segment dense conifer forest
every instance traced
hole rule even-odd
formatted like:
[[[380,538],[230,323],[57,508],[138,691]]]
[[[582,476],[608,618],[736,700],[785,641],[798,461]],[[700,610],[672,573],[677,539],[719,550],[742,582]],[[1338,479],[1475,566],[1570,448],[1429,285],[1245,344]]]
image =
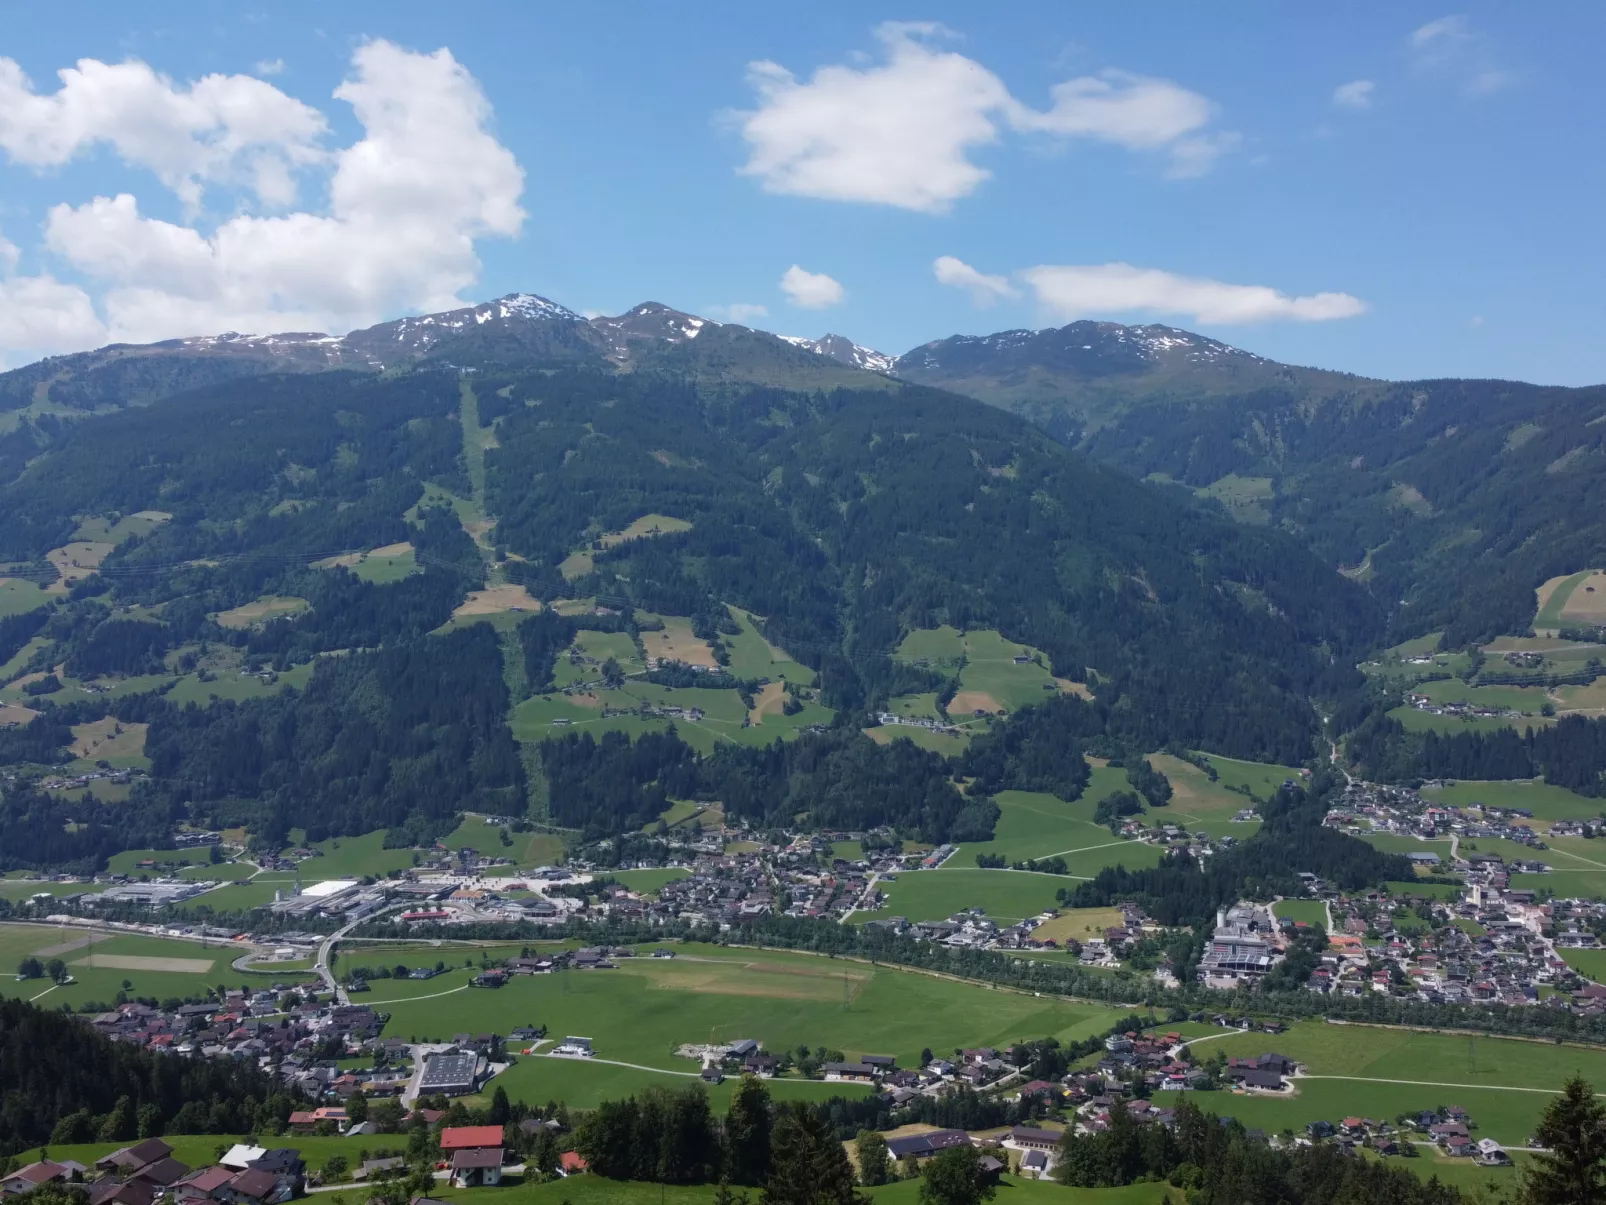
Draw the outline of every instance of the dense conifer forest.
[[[112,1041],[92,1031],[81,1019],[12,999],[0,1000],[0,1159],[40,1145],[96,1141],[130,1141],[166,1133],[243,1134],[280,1126],[302,1102],[276,1085],[272,1076],[248,1062],[167,1055]]]

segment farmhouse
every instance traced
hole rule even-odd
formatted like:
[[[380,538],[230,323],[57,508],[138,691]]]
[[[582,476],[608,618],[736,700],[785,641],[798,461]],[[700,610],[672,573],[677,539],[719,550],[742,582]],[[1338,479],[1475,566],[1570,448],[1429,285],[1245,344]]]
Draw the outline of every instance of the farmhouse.
[[[828,1062],[822,1065],[825,1081],[833,1082],[871,1083],[876,1079],[877,1069],[866,1063]]]
[[[1003,1144],[1013,1149],[1043,1151],[1051,1151],[1057,1148],[1063,1136],[1059,1131],[1015,1125]]]
[[[451,1157],[451,1180],[455,1187],[493,1186],[501,1183],[503,1152],[501,1146],[456,1151]],[[500,1133],[499,1127],[488,1127],[496,1130]]]
[[[969,1136],[964,1130],[942,1129],[920,1134],[908,1135],[887,1140],[888,1154],[895,1162],[909,1156],[918,1160],[931,1157],[941,1151],[956,1146],[972,1144]]]

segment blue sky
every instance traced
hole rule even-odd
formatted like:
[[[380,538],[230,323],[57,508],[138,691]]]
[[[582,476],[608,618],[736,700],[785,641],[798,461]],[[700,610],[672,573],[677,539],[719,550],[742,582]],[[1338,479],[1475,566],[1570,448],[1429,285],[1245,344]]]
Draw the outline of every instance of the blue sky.
[[[514,291],[536,291],[579,310],[613,313],[648,299],[789,334],[839,333],[894,354],[932,338],[1095,317],[1186,326],[1278,359],[1388,377],[1499,376],[1573,385],[1606,381],[1606,230],[1606,82],[1594,58],[1606,37],[1606,8],[1596,4],[1509,5],[1244,5],[1225,21],[1216,6],[926,5],[914,10],[819,4],[805,13],[751,5],[278,4],[265,6],[142,3],[12,11],[0,36],[0,365],[107,341],[234,329],[337,328]]]

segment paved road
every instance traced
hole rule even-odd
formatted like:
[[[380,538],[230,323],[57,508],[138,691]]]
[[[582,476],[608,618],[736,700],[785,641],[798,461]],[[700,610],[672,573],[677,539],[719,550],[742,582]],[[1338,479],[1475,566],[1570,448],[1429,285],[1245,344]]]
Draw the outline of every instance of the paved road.
[[[316,961],[312,969],[322,980],[338,1004],[350,1004],[349,995],[339,986],[333,974],[330,961],[337,944],[353,929],[388,912],[413,906],[411,901],[387,905],[345,925],[329,936],[320,944]]]

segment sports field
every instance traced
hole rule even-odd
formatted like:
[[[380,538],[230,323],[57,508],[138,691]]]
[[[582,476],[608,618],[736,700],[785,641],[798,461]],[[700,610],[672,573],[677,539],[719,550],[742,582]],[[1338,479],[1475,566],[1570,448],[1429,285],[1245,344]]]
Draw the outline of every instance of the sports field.
[[[239,983],[240,977],[228,964],[242,951],[217,941],[206,947],[198,942],[116,933],[109,934],[72,927],[0,924],[0,994],[36,1000],[44,1007],[81,1006],[86,1002],[110,1003],[126,979],[130,996],[173,997],[198,996],[219,982]],[[19,961],[28,956],[63,959],[76,983],[54,988],[48,979],[17,981],[14,973]]]
[[[423,982],[383,981],[375,985],[375,995],[392,1014],[387,1036],[444,1036],[467,1030],[505,1032],[521,1024],[545,1024],[552,1035],[579,1034],[593,1038],[598,1059],[638,1065],[618,1068],[605,1062],[526,1058],[498,1081],[513,1097],[541,1101],[554,1097],[581,1106],[654,1082],[682,1082],[663,1072],[696,1072],[697,1065],[672,1053],[680,1044],[755,1038],[774,1052],[804,1044],[842,1050],[850,1056],[872,1053],[895,1054],[903,1065],[914,1065],[923,1046],[938,1050],[977,1044],[1003,1046],[1024,1038],[1051,1035],[1067,1040],[1101,1031],[1117,1017],[1117,1010],[1029,996],[860,962],[786,953],[681,944],[674,959],[637,958],[619,960],[619,969],[521,977],[496,990],[466,988],[471,972],[462,968]],[[845,1085],[821,1085],[821,1095],[835,1095]]]
[[[1275,903],[1274,912],[1279,920],[1285,918],[1315,926],[1327,926],[1326,910],[1320,900],[1285,899]]]
[[[1576,1071],[1596,1085],[1606,1084],[1606,1050],[1505,1039],[1416,1032],[1311,1021],[1297,1023],[1283,1035],[1239,1034],[1195,1045],[1197,1058],[1218,1052],[1230,1058],[1277,1052],[1308,1065],[1310,1076],[1296,1079],[1297,1092],[1292,1098],[1204,1093],[1195,1099],[1200,1106],[1274,1132],[1314,1120],[1337,1121],[1346,1115],[1393,1119],[1398,1113],[1455,1104],[1470,1111],[1480,1137],[1491,1137],[1506,1145],[1524,1145],[1551,1094]]]

